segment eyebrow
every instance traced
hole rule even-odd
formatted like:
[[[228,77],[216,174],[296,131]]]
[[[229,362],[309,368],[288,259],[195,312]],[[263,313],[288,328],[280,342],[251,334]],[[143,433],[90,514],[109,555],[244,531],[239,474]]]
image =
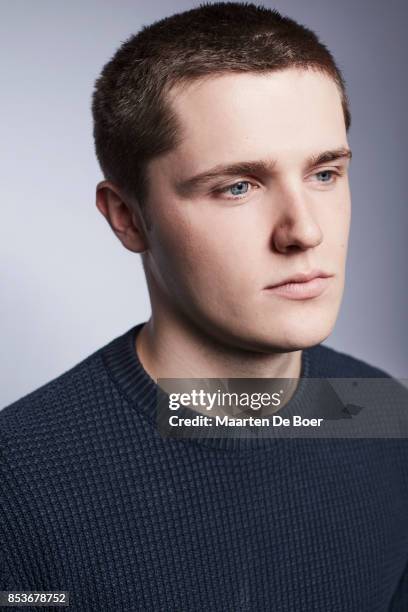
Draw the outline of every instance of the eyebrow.
[[[210,169],[191,177],[176,183],[176,190],[180,195],[185,196],[204,186],[213,179],[221,176],[254,175],[266,174],[271,171],[275,165],[277,161],[269,160],[257,160],[253,161],[244,161],[231,164],[223,164],[217,165]],[[310,168],[318,166],[322,164],[343,159],[351,159],[352,153],[350,149],[343,147],[335,149],[323,151],[323,152],[309,156],[305,163],[306,167]]]

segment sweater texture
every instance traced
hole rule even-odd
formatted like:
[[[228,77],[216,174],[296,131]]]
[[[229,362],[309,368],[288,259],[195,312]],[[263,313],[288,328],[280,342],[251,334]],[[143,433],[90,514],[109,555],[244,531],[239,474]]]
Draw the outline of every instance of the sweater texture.
[[[155,409],[158,387],[142,367],[135,350],[135,338],[143,323],[119,336],[57,378],[0,411],[1,457],[1,566],[0,591],[70,591],[70,611],[243,612],[408,612],[408,444],[406,439],[267,439],[262,441],[233,438],[175,439],[162,437],[156,428]],[[385,372],[321,344],[303,351],[301,380],[308,378],[386,378]],[[291,401],[303,402],[301,383]],[[20,607],[25,610],[41,610],[37,607]]]

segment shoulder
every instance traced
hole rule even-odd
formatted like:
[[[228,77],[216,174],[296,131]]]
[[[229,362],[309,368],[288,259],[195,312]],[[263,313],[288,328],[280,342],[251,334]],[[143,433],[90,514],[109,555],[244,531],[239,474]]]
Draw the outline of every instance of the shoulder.
[[[95,378],[98,378],[98,372],[99,350],[55,378],[0,410],[0,429],[6,428],[11,421],[15,426],[27,427],[29,423],[36,423],[57,421],[66,411],[67,406],[74,406],[81,402],[82,394],[95,384]]]
[[[116,453],[118,445],[127,443],[129,434],[126,426],[130,415],[138,414],[119,391],[109,375],[103,357],[105,345],[51,381],[0,410],[0,442],[2,458],[0,465],[0,477],[7,491],[7,502],[3,509],[13,524],[13,507],[19,504],[31,508],[31,514],[44,512],[44,504],[51,504],[47,491],[53,492],[55,499],[65,491],[83,486],[85,474],[99,473],[103,464],[109,473],[111,453]],[[138,442],[143,439],[140,433],[143,424],[137,419],[132,422]]]
[[[309,377],[340,378],[346,377],[355,378],[391,378],[390,374],[383,370],[362,360],[345,353],[336,350],[325,345],[320,344],[305,350],[309,367]]]
[[[401,380],[396,379],[386,371],[365,361],[323,345],[317,345],[307,350],[305,378],[316,379],[333,379],[331,380],[320,380],[320,386],[325,402],[326,410],[333,410],[334,415],[338,409],[347,418],[359,415],[359,421],[353,421],[351,432],[353,437],[382,439],[380,445],[387,440],[390,453],[392,447],[402,457],[406,465],[408,447],[406,443],[408,436],[408,390]],[[353,428],[356,423],[360,427],[359,434]],[[405,479],[408,474],[404,466]],[[341,381],[335,379],[346,379]]]
[[[132,402],[117,382],[107,364],[106,355],[116,347],[116,355],[121,356],[133,337],[134,327],[121,335],[109,341],[69,369],[55,378],[0,410],[0,435],[2,450],[8,457],[8,464],[18,469],[31,461],[31,466],[48,466],[52,468],[61,461],[90,455],[92,451],[101,452],[112,437],[112,432],[116,427],[120,429],[120,435],[126,435],[126,428],[121,429],[120,420],[130,418],[139,427],[140,418],[133,420],[140,413],[135,410]],[[121,359],[118,366],[122,367]]]
[[[3,452],[7,453],[10,464],[23,466],[25,461],[43,465],[59,455],[74,453],[80,446],[81,441],[87,437],[104,415],[104,407],[109,404],[109,398],[113,398],[114,392],[101,355],[102,349],[100,348],[60,375],[28,394],[22,397],[0,410],[0,435]]]

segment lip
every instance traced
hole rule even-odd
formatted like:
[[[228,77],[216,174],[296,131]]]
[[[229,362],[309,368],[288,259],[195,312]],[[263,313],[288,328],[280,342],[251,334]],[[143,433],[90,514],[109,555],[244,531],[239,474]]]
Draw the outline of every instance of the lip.
[[[275,285],[264,288],[268,294],[276,295],[290,299],[301,300],[314,298],[320,296],[328,286],[333,275],[319,270],[315,270],[307,273],[299,273]]]

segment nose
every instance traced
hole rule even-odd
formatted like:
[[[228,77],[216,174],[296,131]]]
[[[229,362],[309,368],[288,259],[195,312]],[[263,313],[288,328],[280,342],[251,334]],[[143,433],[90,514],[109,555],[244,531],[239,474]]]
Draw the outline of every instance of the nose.
[[[305,250],[318,246],[323,241],[323,234],[320,226],[315,218],[316,212],[313,208],[312,203],[307,197],[301,189],[287,188],[281,189],[277,197],[279,201],[278,206],[279,214],[274,226],[272,237],[273,246],[281,253],[287,253],[296,249]]]

